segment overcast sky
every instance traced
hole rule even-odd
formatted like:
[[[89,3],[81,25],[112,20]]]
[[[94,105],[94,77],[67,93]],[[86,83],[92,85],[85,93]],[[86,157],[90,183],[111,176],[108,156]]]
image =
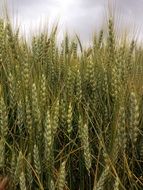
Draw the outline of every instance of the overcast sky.
[[[59,27],[59,31],[65,31],[66,29],[71,33],[77,33],[80,35],[81,39],[87,41],[91,38],[93,31],[102,26],[104,19],[105,21],[107,6],[108,8],[108,1],[112,2],[112,0],[7,0],[7,3],[11,11],[12,18],[18,18],[19,22],[24,31],[24,28],[27,34],[29,30],[35,29],[39,22],[46,23],[48,20],[49,25],[55,21],[59,20],[60,25]],[[130,23],[134,24],[140,28],[143,21],[143,0],[114,0],[115,4],[114,8],[120,16],[120,22],[124,21],[126,24]],[[4,0],[0,0],[0,5],[2,6]]]

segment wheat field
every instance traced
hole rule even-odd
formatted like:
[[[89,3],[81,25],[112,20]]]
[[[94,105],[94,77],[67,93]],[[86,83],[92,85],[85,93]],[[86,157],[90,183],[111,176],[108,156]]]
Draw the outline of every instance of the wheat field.
[[[66,33],[64,38],[59,46],[57,39],[58,26],[54,26],[50,33],[42,32],[36,35],[33,34],[31,42],[27,42],[19,33],[19,28],[13,29],[12,24],[7,20],[1,18],[0,23],[0,138],[0,176],[8,178],[9,184],[8,190],[143,190],[143,108],[143,47],[133,39],[129,40],[127,35],[123,35],[122,40],[118,40],[114,27],[114,19],[109,18],[107,31],[102,30],[98,33],[95,33],[91,47],[83,47],[79,37],[77,36],[73,39]]]

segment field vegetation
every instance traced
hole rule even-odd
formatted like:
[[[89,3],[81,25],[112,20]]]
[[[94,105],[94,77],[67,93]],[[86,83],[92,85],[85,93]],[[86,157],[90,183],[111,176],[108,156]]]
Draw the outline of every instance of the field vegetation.
[[[143,81],[143,47],[134,39],[130,39],[125,34],[120,40],[116,34],[114,24],[114,19],[109,18],[107,23],[108,27],[107,31],[102,30],[94,35],[93,41],[91,46],[87,48],[83,47],[79,37],[77,36],[73,39],[66,33],[64,38],[60,45],[57,42],[57,35],[58,29],[55,25],[50,33],[44,32],[32,36],[31,43],[27,42],[24,38],[19,35],[19,28],[14,30],[9,20],[0,19],[0,138],[0,173],[2,177],[7,176],[10,190],[122,190],[143,190]]]

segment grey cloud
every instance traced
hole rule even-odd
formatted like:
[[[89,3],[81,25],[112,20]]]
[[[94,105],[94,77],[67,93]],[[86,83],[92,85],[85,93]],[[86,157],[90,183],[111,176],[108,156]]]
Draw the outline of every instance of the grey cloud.
[[[107,10],[108,4],[108,0],[73,0],[70,6],[63,15],[64,17],[60,19],[61,23],[63,23],[63,27],[65,24],[69,29],[69,31],[73,31],[78,32],[82,39],[86,40],[90,38],[89,35],[91,35],[93,31],[93,29],[95,29],[102,25],[103,19],[105,19],[106,14],[105,13]],[[36,23],[36,22],[39,18],[42,15],[47,16],[50,20],[51,15],[56,13],[56,10],[60,4],[59,4],[58,0],[7,0],[10,6],[12,6],[12,1],[14,6],[18,9],[18,14],[21,19],[21,23],[27,23],[28,27],[32,21]],[[138,25],[142,25],[143,11],[143,0],[116,0],[114,4],[115,4],[115,7],[113,7],[113,11],[117,12],[121,19],[120,23],[129,23],[129,21],[134,22]],[[55,11],[54,13],[52,12]]]
[[[104,4],[108,1],[102,0],[97,0],[99,1],[95,0],[79,0],[79,3],[82,8],[90,8],[94,7],[98,5],[100,5],[104,6]]]
[[[43,3],[51,5],[55,3],[55,0],[7,0],[8,3],[14,4],[20,7],[23,6],[34,6],[39,4],[43,4]]]

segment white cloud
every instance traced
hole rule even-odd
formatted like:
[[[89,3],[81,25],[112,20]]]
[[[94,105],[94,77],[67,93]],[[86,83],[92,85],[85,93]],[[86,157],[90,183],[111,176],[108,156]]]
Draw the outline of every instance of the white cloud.
[[[48,20],[49,25],[51,26],[53,22],[59,19],[60,23],[60,33],[66,29],[71,33],[75,32],[79,34],[82,40],[89,40],[94,29],[95,29],[102,25],[103,21],[105,18],[105,8],[107,11],[108,0],[7,0],[8,4],[12,11],[15,19],[17,17],[21,24],[21,27],[25,29],[26,33],[30,30],[35,30],[36,26],[40,23],[40,25]],[[142,22],[142,18],[143,14],[142,12],[143,8],[143,0],[116,0],[115,6],[116,4],[115,12],[119,13],[121,19],[120,23],[127,23],[126,27],[129,21],[136,23],[140,26]]]

